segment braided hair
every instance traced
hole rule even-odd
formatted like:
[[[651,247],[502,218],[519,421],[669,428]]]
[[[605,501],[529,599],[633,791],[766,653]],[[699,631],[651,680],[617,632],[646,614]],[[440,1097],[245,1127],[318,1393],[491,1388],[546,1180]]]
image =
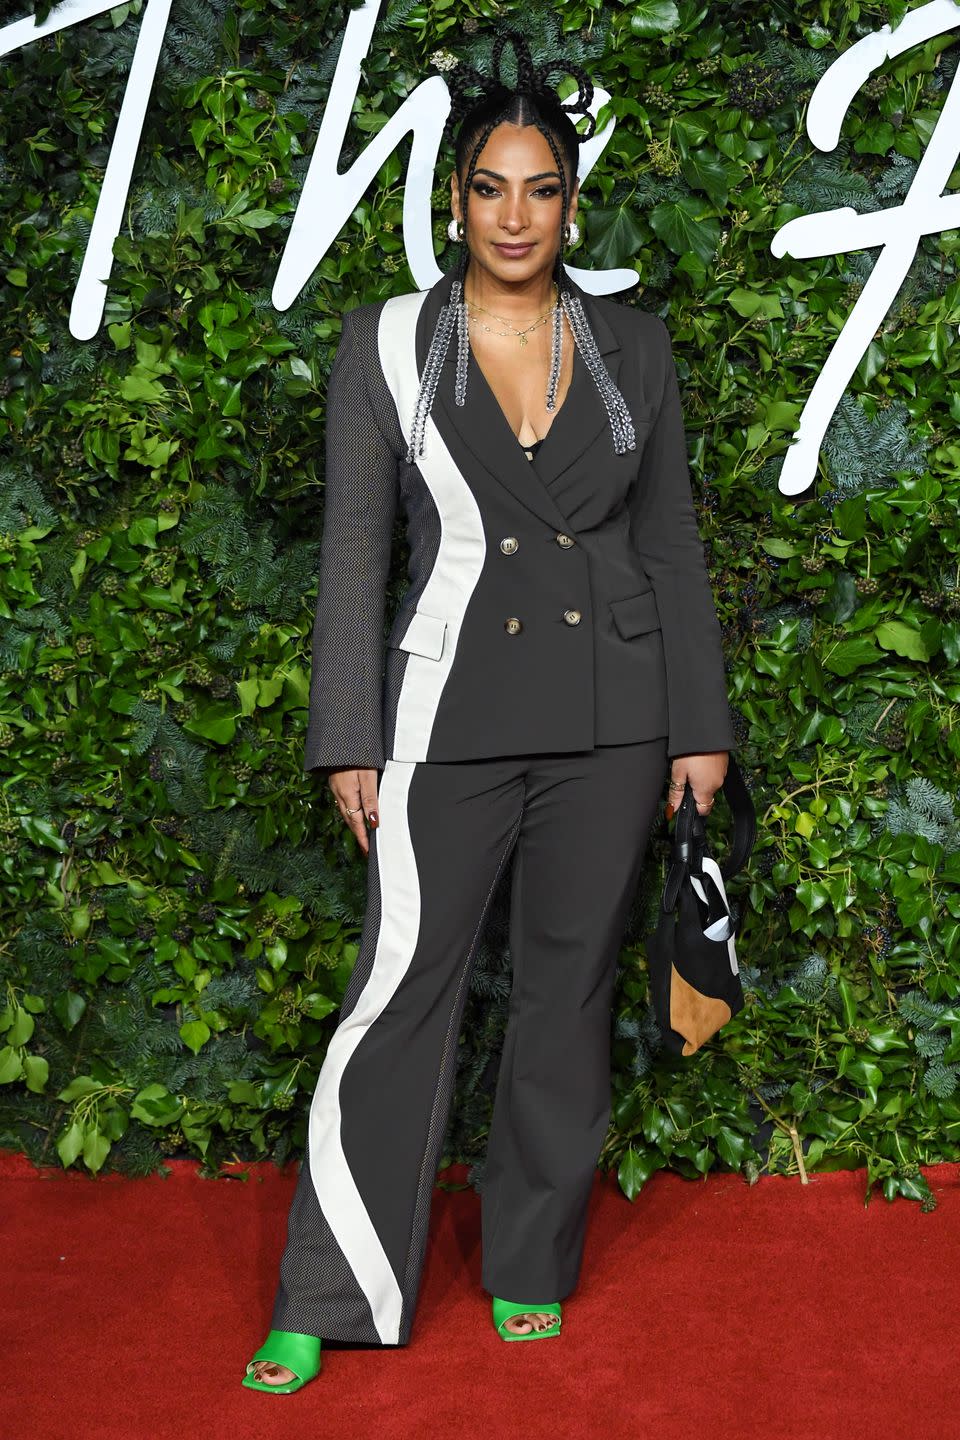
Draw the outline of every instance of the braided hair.
[[[457,174],[465,176],[460,191],[464,231],[467,223],[468,199],[479,156],[496,126],[503,122],[536,126],[549,144],[561,181],[561,224],[553,276],[559,294],[565,287],[562,254],[569,199],[568,174],[575,181],[578,167],[578,145],[595,134],[596,120],[588,111],[595,91],[588,73],[575,62],[556,58],[536,67],[524,36],[513,30],[506,30],[495,38],[491,59],[492,76],[486,76],[461,60],[447,76],[447,85],[451,95],[451,106],[441,139],[455,131],[455,161]],[[562,104],[548,80],[554,72],[572,75],[578,82],[577,96]],[[511,89],[501,76],[501,59],[507,43],[511,44],[516,59],[517,87]],[[589,128],[580,135],[569,115],[585,113]],[[458,278],[464,280],[468,256],[466,246],[459,257]],[[471,98],[469,91],[480,89],[480,98]]]
[[[458,175],[466,171],[460,199],[465,233],[470,189],[479,156],[495,127],[503,122],[537,126],[548,142],[560,176],[562,209],[553,277],[559,299],[554,307],[550,373],[545,402],[547,411],[555,411],[562,352],[562,318],[565,313],[575,343],[583,357],[608,414],[615,451],[619,454],[636,448],[634,428],[628,407],[602,360],[579,295],[568,286],[562,256],[567,221],[569,190],[567,175],[576,178],[579,144],[594,134],[596,121],[588,111],[595,91],[587,73],[571,61],[556,59],[536,68],[523,36],[509,29],[495,39],[492,55],[493,77],[484,76],[467,64],[458,61],[447,82],[452,102],[441,140],[456,127],[455,152]],[[467,305],[463,292],[469,247],[463,245],[448,302],[441,308],[420,381],[406,457],[411,464],[423,453],[427,422],[452,334],[457,333],[456,405],[465,405],[469,343]],[[548,81],[554,71],[573,75],[578,81],[578,96],[562,104]],[[500,75],[500,59],[508,41],[512,44],[517,63],[517,85],[509,88]],[[579,112],[587,115],[588,129],[581,137],[570,116]],[[480,98],[469,98],[468,91],[480,88]]]

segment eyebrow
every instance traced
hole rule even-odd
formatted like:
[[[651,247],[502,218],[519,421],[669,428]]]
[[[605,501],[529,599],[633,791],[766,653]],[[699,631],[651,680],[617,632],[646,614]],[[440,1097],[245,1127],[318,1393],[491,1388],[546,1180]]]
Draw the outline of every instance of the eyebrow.
[[[553,178],[560,179],[559,173],[555,171],[550,171],[528,176],[523,183],[531,183],[535,181],[547,178]],[[507,177],[484,167],[477,167],[474,173],[475,175],[483,173],[492,177],[499,181],[506,181]]]

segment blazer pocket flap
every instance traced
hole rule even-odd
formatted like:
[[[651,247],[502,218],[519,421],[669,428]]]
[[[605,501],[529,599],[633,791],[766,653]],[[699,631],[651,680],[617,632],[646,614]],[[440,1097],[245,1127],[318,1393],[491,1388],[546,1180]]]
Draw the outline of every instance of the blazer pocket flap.
[[[412,615],[404,633],[396,643],[398,648],[435,660],[440,660],[442,653],[447,622],[444,618],[431,615],[422,611],[416,611]]]
[[[650,589],[641,593],[610,602],[610,607],[618,630],[623,638],[630,638],[660,628],[661,624],[654,591]]]

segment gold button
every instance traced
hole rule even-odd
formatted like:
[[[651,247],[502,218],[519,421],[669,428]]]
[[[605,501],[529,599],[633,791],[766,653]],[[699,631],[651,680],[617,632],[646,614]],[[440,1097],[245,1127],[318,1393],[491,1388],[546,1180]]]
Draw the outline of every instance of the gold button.
[[[581,619],[581,611],[574,609],[569,609],[564,612],[564,620],[570,625],[575,625],[579,623]]]
[[[515,537],[509,536],[502,539],[500,543],[500,549],[505,554],[512,554],[518,549],[518,541]]]
[[[568,548],[576,543],[572,537],[563,533],[558,533],[555,538],[557,543],[563,547]]]
[[[508,617],[504,623],[506,629],[509,634],[514,635],[520,632],[522,628],[522,623],[518,617]]]
[[[533,454],[531,450],[525,448],[525,455],[528,460],[533,460]]]

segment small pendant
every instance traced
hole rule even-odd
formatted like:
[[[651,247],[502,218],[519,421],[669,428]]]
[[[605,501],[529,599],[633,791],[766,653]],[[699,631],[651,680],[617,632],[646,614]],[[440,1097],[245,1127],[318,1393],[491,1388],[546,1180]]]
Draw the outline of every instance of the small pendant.
[[[527,338],[525,333],[521,333],[519,338],[521,347],[525,346],[527,342]]]

